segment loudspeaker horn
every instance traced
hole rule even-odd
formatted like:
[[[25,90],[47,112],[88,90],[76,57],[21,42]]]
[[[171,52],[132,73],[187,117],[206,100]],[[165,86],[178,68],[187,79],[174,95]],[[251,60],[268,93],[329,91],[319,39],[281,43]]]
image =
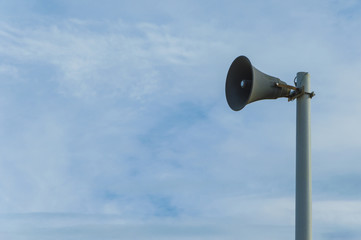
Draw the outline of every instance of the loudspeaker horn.
[[[226,89],[226,96],[228,104],[232,110],[237,111],[241,110],[248,104],[259,100],[268,99],[275,99],[281,97],[288,97],[290,94],[290,89],[279,87],[278,88],[279,84],[286,85],[286,83],[275,77],[270,76],[260,71],[253,66],[250,61],[246,56],[238,56],[233,62],[230,67],[227,75],[226,84],[225,91]]]

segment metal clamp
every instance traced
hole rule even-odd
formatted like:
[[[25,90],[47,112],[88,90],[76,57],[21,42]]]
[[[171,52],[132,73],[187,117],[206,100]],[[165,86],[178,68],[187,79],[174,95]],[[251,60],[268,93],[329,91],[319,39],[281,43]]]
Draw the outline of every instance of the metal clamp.
[[[281,88],[285,88],[291,90],[293,90],[288,97],[288,101],[292,101],[299,97],[303,96],[305,94],[310,95],[308,96],[312,99],[315,95],[316,94],[312,91],[311,93],[307,92],[304,91],[304,87],[300,88],[299,88],[292,86],[280,83],[275,83],[275,86]]]
[[[308,94],[311,99],[316,95],[313,90],[311,93],[307,92],[304,93],[307,94]]]

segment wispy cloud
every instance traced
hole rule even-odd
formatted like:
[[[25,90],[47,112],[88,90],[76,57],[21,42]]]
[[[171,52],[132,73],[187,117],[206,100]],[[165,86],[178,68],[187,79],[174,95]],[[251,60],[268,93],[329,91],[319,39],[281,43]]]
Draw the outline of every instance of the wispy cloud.
[[[124,218],[120,215],[56,213],[13,214],[1,215],[0,220],[1,224],[0,233],[2,237],[10,237],[14,240],[43,238],[62,239],[74,239],[78,238],[95,239],[101,238],[108,239],[128,238],[137,239],[217,239],[234,239],[234,235],[239,235],[263,239],[268,236],[278,236],[284,239],[294,237],[294,207],[292,199],[243,199],[226,199],[228,207],[224,209],[218,208],[221,203],[211,207],[209,213],[196,220],[192,218],[154,218],[141,220],[137,219]],[[359,211],[360,203],[356,201],[315,201],[313,207],[313,225],[316,230],[314,236],[320,239],[333,239],[332,236],[345,237],[349,239],[355,239],[359,233]],[[218,210],[222,212],[220,218]],[[259,231],[261,225],[263,230]],[[218,217],[214,218],[215,213]]]
[[[176,36],[172,34],[167,26],[160,26],[149,23],[144,23],[129,25],[120,21],[116,23],[100,22],[87,22],[76,20],[70,20],[60,24],[53,24],[22,29],[6,24],[2,24],[2,46],[0,50],[2,55],[10,60],[19,61],[26,65],[37,64],[43,64],[52,69],[52,77],[56,78],[63,91],[79,96],[103,94],[129,96],[136,99],[140,99],[144,96],[156,93],[172,90],[177,83],[169,80],[172,76],[172,66],[176,65],[180,66],[184,65],[190,66],[195,64],[202,48],[209,48],[210,44],[200,40]],[[168,86],[166,90],[162,85]]]

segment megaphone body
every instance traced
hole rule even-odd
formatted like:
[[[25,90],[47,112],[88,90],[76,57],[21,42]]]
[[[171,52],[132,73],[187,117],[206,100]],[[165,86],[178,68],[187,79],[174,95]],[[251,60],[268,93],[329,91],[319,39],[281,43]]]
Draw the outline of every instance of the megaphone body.
[[[268,99],[275,99],[281,97],[288,97],[290,94],[290,90],[286,88],[279,87],[278,88],[279,84],[287,85],[286,83],[275,77],[270,76],[264,73],[253,67],[250,61],[247,57],[243,56],[238,56],[233,62],[230,67],[227,75],[226,84],[226,96],[228,104],[232,110],[237,111],[241,110],[248,104],[259,100]]]

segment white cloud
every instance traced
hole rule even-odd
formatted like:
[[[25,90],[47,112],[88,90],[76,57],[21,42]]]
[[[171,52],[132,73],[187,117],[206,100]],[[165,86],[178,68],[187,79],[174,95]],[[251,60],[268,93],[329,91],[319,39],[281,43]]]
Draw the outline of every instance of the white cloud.
[[[59,24],[53,24],[25,29],[19,28],[3,23],[3,27],[0,53],[9,59],[27,64],[35,63],[45,63],[55,68],[53,74],[61,86],[64,93],[70,93],[78,97],[105,94],[127,96],[138,100],[155,93],[174,90],[170,84],[183,87],[172,80],[176,77],[172,66],[193,65],[201,50],[213,45],[199,40],[176,36],[165,26],[160,26],[149,23],[145,23],[130,25],[119,21],[115,23],[103,22],[88,22],[72,20]],[[92,28],[98,29],[94,31],[88,30]]]
[[[252,237],[256,239],[263,239],[268,236],[273,236],[279,239],[288,239],[294,237],[294,199],[286,198],[263,199],[255,198],[241,198],[225,198],[223,204],[218,203],[212,206],[207,204],[207,214],[200,218],[190,217],[176,219],[166,218],[154,218],[147,220],[125,219],[120,215],[52,213],[22,214],[1,215],[0,220],[1,224],[0,235],[14,239],[31,239],[52,237],[54,239],[100,239],[117,239],[121,238],[142,239],[231,239],[240,234],[244,237]],[[345,235],[352,240],[359,233],[360,221],[359,217],[360,203],[356,201],[313,201],[313,236],[322,239],[330,239],[331,235]],[[217,213],[223,216],[214,218]],[[227,207],[219,208],[220,204]]]
[[[314,217],[314,221],[319,225],[337,226],[340,227],[340,226],[355,229],[359,229],[361,220],[360,218],[361,214],[361,202],[357,200],[340,200],[338,201],[316,201],[313,203]]]

